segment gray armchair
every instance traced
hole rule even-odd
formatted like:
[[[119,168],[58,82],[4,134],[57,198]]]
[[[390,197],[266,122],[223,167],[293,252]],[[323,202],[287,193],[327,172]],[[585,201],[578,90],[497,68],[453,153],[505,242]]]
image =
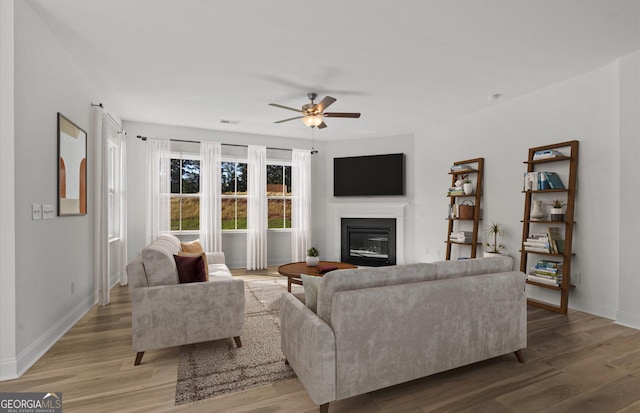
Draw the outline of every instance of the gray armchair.
[[[134,365],[139,365],[145,352],[149,350],[233,337],[237,346],[242,346],[240,337],[243,333],[244,319],[244,281],[233,278],[224,264],[224,255],[220,253],[207,254],[209,261],[209,282],[179,284],[177,270],[173,255],[178,253],[180,246],[179,240],[172,236],[163,235],[145,248],[140,256],[130,263],[127,267],[132,300],[132,326],[133,348],[137,353]]]

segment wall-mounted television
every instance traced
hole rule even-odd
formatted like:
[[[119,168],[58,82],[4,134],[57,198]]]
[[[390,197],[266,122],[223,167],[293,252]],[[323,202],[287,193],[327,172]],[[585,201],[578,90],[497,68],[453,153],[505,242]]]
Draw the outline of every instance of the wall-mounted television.
[[[404,195],[404,179],[405,171],[403,153],[378,155],[334,158],[334,196],[391,196]]]

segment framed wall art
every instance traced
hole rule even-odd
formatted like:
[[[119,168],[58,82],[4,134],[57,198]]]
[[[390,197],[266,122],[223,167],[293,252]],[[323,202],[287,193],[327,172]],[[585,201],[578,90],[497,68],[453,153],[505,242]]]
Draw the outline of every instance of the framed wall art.
[[[86,215],[87,211],[87,133],[59,112],[58,114],[57,130],[58,134],[58,216]]]

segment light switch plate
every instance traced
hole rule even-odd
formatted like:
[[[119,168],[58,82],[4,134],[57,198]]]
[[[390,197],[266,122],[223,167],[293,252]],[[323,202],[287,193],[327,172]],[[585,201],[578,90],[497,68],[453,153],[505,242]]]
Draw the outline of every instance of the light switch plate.
[[[38,204],[33,204],[32,207],[32,220],[41,220],[42,218],[42,205]]]
[[[55,209],[54,205],[43,205],[42,208],[42,213],[43,219],[53,219],[55,215]]]

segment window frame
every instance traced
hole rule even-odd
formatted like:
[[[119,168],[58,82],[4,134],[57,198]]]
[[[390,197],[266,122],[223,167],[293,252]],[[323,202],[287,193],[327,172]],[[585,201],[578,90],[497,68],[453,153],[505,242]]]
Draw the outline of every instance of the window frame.
[[[170,151],[170,164],[172,160],[177,159],[181,161],[180,166],[182,170],[182,161],[184,160],[199,161],[199,174],[201,171],[201,161],[200,154],[198,153],[183,151]],[[172,198],[198,198],[198,204],[200,207],[200,192],[196,193],[191,193],[183,194],[182,189],[183,181],[180,177],[179,185],[180,193],[175,193],[171,192],[171,174],[169,174],[169,178],[170,182],[169,187],[169,197],[170,203]],[[180,202],[179,220],[180,226],[180,230],[175,230],[171,229],[171,222],[168,228],[170,228],[169,233],[176,235],[192,235],[194,234],[199,235],[200,231],[200,223],[198,220],[198,229],[182,230],[182,202]],[[197,186],[200,187],[200,181]],[[171,209],[170,214],[171,216]]]
[[[286,211],[286,204],[287,200],[291,205],[292,213],[293,215],[293,191],[290,195],[277,195],[269,196],[267,193],[267,208],[270,199],[279,200],[277,199],[285,200],[285,205],[283,218],[285,223],[287,218]],[[267,168],[271,165],[286,167],[289,166],[292,174],[293,163],[292,161],[279,159],[267,159],[266,164],[266,168]],[[269,228],[268,223],[269,218],[267,216],[267,231],[284,232],[291,232],[293,227]],[[290,178],[292,179],[292,175]],[[266,169],[265,173],[266,176]]]
[[[222,209],[223,205],[223,200],[233,199],[236,200],[235,205],[235,229],[227,229],[221,228],[222,233],[246,233],[248,229],[244,228],[237,228],[238,216],[237,200],[243,199],[248,203],[248,191],[246,195],[240,195],[234,194],[230,195],[226,195],[221,192],[220,195],[221,204],[220,208]],[[224,154],[221,158],[221,163],[220,168],[222,168],[222,163],[233,163],[237,164],[240,163],[244,164],[248,164],[248,159],[246,158],[235,156],[224,156]],[[237,178],[236,180],[235,187],[237,193]],[[221,181],[222,179],[222,173],[221,175]],[[221,225],[222,228],[222,222]]]

